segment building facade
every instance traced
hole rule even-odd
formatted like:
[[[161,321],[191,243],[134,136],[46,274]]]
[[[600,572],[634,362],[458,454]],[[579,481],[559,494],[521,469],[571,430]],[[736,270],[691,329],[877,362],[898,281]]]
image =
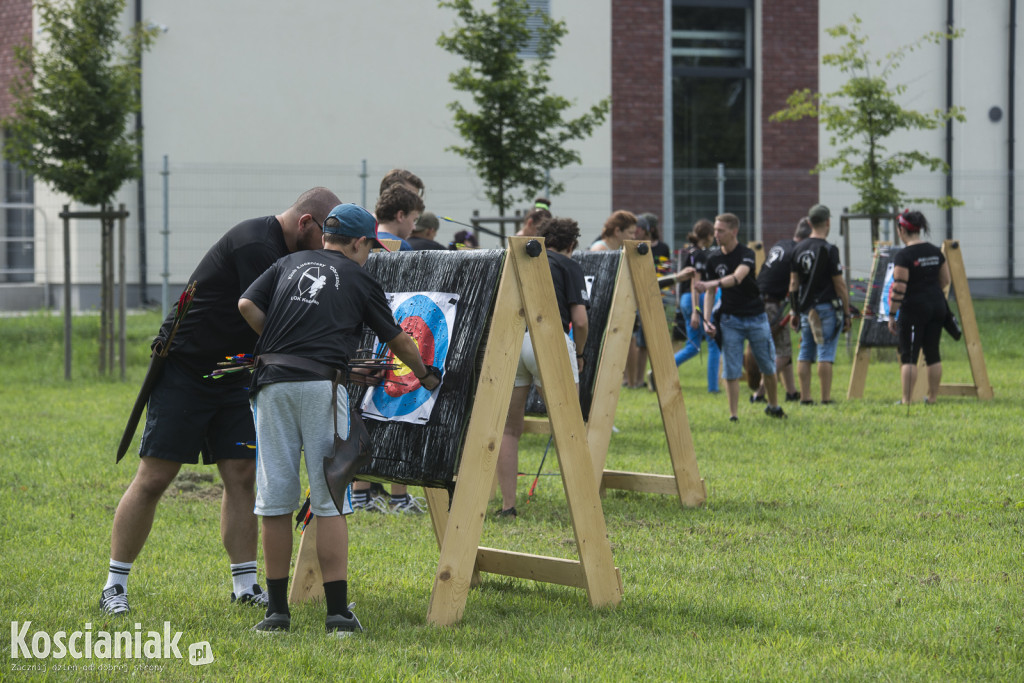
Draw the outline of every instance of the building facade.
[[[948,214],[922,203],[937,242],[949,235],[963,242],[968,274],[977,293],[1006,293],[1020,283],[1015,161],[1016,0],[910,0],[900,3],[863,0],[855,6],[831,0],[550,0],[534,3],[567,23],[568,32],[551,67],[551,89],[583,109],[610,95],[612,116],[590,139],[577,144],[582,164],[551,173],[567,190],[553,199],[553,212],[579,220],[585,245],[598,236],[604,219],[614,210],[651,211],[661,216],[666,241],[681,247],[694,221],[726,210],[740,215],[744,239],[771,243],[789,233],[811,204],[822,201],[837,215],[857,197],[832,174],[810,174],[818,160],[834,154],[833,143],[814,119],[783,123],[769,121],[795,89],[834,92],[845,77],[820,59],[840,45],[824,31],[859,14],[875,57],[951,23],[965,32],[952,46],[926,44],[908,58],[895,79],[907,86],[904,105],[926,112],[954,103],[965,108],[968,121],[944,129],[895,135],[890,149],[919,149],[950,161],[951,176],[915,170],[900,181],[915,196],[936,198],[950,192],[965,203]],[[431,3],[291,3],[179,0],[135,0],[124,13],[125,28],[138,16],[162,30],[143,62],[144,181],[124,188],[118,198],[132,214],[127,245],[131,302],[157,300],[162,280],[177,289],[206,248],[239,219],[279,211],[310,185],[327,184],[343,198],[373,208],[380,177],[391,167],[407,167],[425,179],[427,208],[454,221],[442,221],[440,240],[447,240],[475,214],[493,215],[476,176],[449,148],[460,143],[447,104],[458,98],[447,79],[462,63],[437,45],[437,37],[454,26],[454,14]],[[0,209],[0,307],[25,307],[15,292],[40,291],[38,306],[59,306],[62,254],[58,213],[65,200],[5,163]],[[31,0],[5,0],[0,7],[0,116],[10,112],[11,47],[35,37]],[[72,226],[72,278],[84,309],[99,278],[99,227],[80,220]],[[852,276],[867,277],[872,256],[867,223],[855,222],[850,230]],[[837,220],[831,241],[843,242]],[[483,246],[497,246],[497,240],[484,235]]]

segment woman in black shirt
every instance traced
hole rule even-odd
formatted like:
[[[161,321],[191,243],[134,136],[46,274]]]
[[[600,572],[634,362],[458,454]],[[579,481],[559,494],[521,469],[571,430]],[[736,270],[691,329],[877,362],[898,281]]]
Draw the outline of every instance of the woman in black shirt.
[[[942,373],[939,344],[947,307],[944,290],[950,283],[949,268],[939,247],[923,240],[921,233],[929,231],[927,220],[920,212],[908,210],[898,216],[897,233],[906,246],[894,256],[894,282],[890,296],[889,330],[898,336],[901,365],[902,403],[909,404],[917,374],[917,360],[923,348],[928,377],[927,403],[935,403]]]

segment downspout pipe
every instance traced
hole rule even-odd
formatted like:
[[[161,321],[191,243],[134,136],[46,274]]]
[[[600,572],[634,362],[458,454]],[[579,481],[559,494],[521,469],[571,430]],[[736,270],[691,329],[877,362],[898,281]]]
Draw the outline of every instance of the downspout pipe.
[[[1015,259],[1014,255],[1015,243],[1014,235],[1015,229],[1014,217],[1015,213],[1015,105],[1015,67],[1017,8],[1017,0],[1010,0],[1010,9],[1008,43],[1008,95],[1007,110],[1008,144],[1007,217],[1008,290],[1008,294],[1016,293],[1015,282]]]
[[[949,170],[946,175],[946,197],[953,197],[953,120],[948,120],[945,129],[945,160]],[[953,38],[946,40],[946,111],[950,111],[953,106],[953,85],[954,81],[953,48]],[[947,32],[952,33],[954,29],[954,0],[947,0],[947,15],[946,28]],[[945,212],[946,228],[946,239],[953,239],[953,210],[950,206]]]
[[[140,50],[136,66],[140,74],[138,87],[139,107],[135,115],[135,131],[139,137],[138,160],[140,175],[136,185],[137,189],[138,248],[139,268],[139,304],[144,306],[150,303],[147,291],[147,269],[146,224],[145,178],[144,159],[144,141],[142,136],[143,124],[141,95],[142,97],[142,54]],[[142,0],[134,0],[134,21],[136,25],[142,23]]]

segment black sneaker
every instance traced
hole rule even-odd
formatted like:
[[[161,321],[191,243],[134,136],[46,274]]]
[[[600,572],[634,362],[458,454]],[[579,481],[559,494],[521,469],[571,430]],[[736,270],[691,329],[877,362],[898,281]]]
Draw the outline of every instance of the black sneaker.
[[[260,622],[253,627],[251,630],[262,633],[278,633],[290,631],[290,614],[274,613],[267,616]]]
[[[517,511],[515,507],[513,507],[504,510],[500,509],[495,511],[494,515],[496,518],[513,519],[517,518]]]
[[[765,397],[760,395],[752,395],[749,397],[749,401],[751,404],[760,403],[765,403],[767,402]]]
[[[730,422],[738,422],[739,420],[738,416],[731,416],[729,419]]]
[[[786,415],[783,410],[781,406],[767,406],[764,411],[766,415],[775,418],[780,418],[778,419],[786,418]]]
[[[100,603],[100,607],[105,614],[113,616],[129,614],[130,610],[126,592],[123,586],[118,585],[114,585],[103,590],[101,596]]]
[[[812,400],[800,400],[800,405],[805,406],[814,406],[815,402]]]
[[[325,622],[326,634],[338,637],[347,637],[354,633],[363,631],[361,624],[352,610],[356,603],[348,604],[349,616],[337,615],[327,615]]]
[[[269,605],[269,597],[267,593],[263,592],[259,585],[254,584],[251,593],[243,593],[237,596],[233,591],[231,594],[231,602],[246,605],[253,605],[265,608]]]
[[[786,401],[789,402],[800,401],[801,396],[799,391],[791,393],[786,393],[785,398]]]

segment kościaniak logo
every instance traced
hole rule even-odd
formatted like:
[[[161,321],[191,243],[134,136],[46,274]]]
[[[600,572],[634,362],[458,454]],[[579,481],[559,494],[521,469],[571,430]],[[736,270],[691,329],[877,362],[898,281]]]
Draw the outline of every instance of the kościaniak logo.
[[[11,621],[10,659],[63,659],[69,656],[73,659],[124,660],[183,659],[178,643],[182,635],[181,630],[172,632],[170,622],[163,622],[163,632],[153,631],[143,632],[141,623],[134,623],[134,630],[93,632],[91,623],[85,623],[85,629],[71,632],[59,631],[53,634],[43,631],[29,632],[32,622]],[[213,662],[212,648],[206,640],[189,645],[189,660],[192,665],[204,665]]]

